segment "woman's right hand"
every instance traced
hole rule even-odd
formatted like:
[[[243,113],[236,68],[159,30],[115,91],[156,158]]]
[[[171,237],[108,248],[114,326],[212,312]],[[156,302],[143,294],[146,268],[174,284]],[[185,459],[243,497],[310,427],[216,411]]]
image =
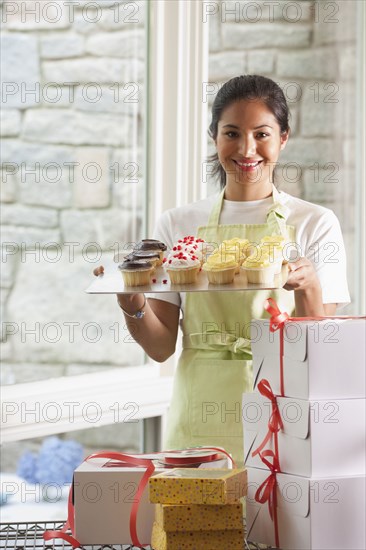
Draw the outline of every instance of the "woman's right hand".
[[[145,302],[145,297],[143,293],[125,294],[117,294],[117,302],[128,314],[133,315],[143,307],[146,313],[142,318],[134,319],[129,316],[125,316],[126,325],[134,340],[141,345],[147,354],[156,361],[163,362],[174,353],[175,349],[179,322],[179,314],[180,310],[178,306],[161,300],[155,299]],[[94,275],[97,276],[104,274],[104,266],[98,266],[93,271]]]
[[[117,294],[117,300],[120,306],[121,306],[125,309],[133,311],[133,308],[137,309],[137,305],[143,304],[144,300],[144,294],[129,294],[125,293],[123,294]],[[100,275],[104,274],[104,266],[99,266],[93,270],[93,274],[98,277]]]

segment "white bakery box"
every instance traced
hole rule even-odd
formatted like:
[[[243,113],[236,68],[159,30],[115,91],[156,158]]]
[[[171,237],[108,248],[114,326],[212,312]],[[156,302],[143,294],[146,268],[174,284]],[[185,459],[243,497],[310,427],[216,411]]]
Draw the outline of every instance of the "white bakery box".
[[[277,402],[284,428],[278,432],[278,442],[279,458],[282,472],[309,477],[314,476],[329,476],[366,475],[366,399],[314,400],[310,401],[292,398],[277,397]],[[253,451],[258,448],[268,432],[268,424],[272,411],[271,401],[257,392],[243,394],[242,411],[244,438],[244,460],[247,467],[267,468],[258,455],[252,456]],[[264,448],[273,450],[274,435],[273,435]]]
[[[316,478],[310,479],[281,473],[276,475],[277,483],[277,511],[279,546],[282,550],[362,550],[366,549],[365,520],[366,514],[365,501],[366,489],[365,476],[359,476]],[[246,508],[247,540],[275,547],[276,542],[274,524],[270,516],[268,503],[259,504],[255,499],[256,489],[268,478],[269,472],[263,469],[248,468],[248,492]]]
[[[305,399],[323,399],[366,398],[366,319],[356,318],[354,319],[331,319],[319,321],[293,321],[285,323],[284,334],[284,396]],[[274,394],[280,394],[280,331],[270,332],[269,320],[252,320],[251,327],[251,346],[253,354],[253,367],[254,389],[261,379],[268,379]]]
[[[82,545],[91,544],[131,544],[130,527],[130,512],[136,497],[137,489],[146,468],[141,467],[127,466],[107,458],[94,458],[83,463],[74,471],[74,488],[73,497],[74,503],[75,537]],[[150,503],[148,497],[148,487],[146,486],[139,504],[137,519],[137,535],[142,544],[150,544],[151,535],[155,512],[155,505]],[[231,468],[227,458],[199,464],[198,468]],[[156,466],[154,475],[167,470],[162,466]]]

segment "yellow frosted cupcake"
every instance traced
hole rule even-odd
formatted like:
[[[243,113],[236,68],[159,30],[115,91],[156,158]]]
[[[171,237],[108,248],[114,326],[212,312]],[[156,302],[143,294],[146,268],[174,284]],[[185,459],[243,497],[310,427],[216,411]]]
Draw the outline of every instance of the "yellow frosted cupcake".
[[[234,255],[225,255],[225,257],[220,253],[215,253],[208,257],[207,262],[203,264],[202,268],[205,272],[207,276],[209,283],[214,284],[227,284],[233,282],[236,271],[238,267],[238,263]]]
[[[256,252],[248,257],[242,264],[241,269],[245,272],[248,282],[258,284],[260,283],[269,284],[273,283],[274,279],[275,271],[275,264],[271,262],[268,254],[266,254],[258,247]]]
[[[219,247],[219,248],[216,254],[220,255],[221,259],[224,260],[229,257],[233,257],[237,263],[237,267],[235,273],[239,273],[240,259],[240,251],[238,246],[231,244],[226,243],[228,242],[223,241]]]
[[[242,263],[245,259],[251,252],[249,240],[248,239],[232,238],[233,239],[224,240],[219,247],[218,252],[222,254],[225,258],[226,255],[233,255],[238,263],[237,273],[239,273],[239,268]]]
[[[288,243],[288,239],[282,235],[272,235],[270,236],[266,236],[261,239],[261,245],[264,250],[268,253],[270,257],[273,257],[275,261],[281,259],[281,265],[289,262],[285,257],[283,252],[284,246]],[[281,266],[280,269],[281,272]]]
[[[238,251],[240,265],[244,259],[250,254],[250,241],[247,239],[243,239],[236,237],[231,239],[223,241],[221,246],[224,245],[228,250],[231,246],[233,248],[231,249]]]
[[[262,242],[253,249],[253,255],[258,254],[256,255],[262,254],[269,257],[269,262],[273,265],[275,270],[275,274],[281,273],[282,265],[282,246],[277,246],[274,242],[266,241]]]

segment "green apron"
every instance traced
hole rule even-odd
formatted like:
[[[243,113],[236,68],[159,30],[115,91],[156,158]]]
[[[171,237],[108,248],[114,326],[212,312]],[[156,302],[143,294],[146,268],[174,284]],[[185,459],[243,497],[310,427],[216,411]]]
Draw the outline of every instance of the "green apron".
[[[255,291],[192,292],[186,294],[186,305],[181,327],[183,331],[183,348],[175,375],[173,394],[168,418],[165,448],[182,448],[196,446],[222,446],[232,454],[238,465],[243,463],[242,393],[252,391],[252,367],[250,343],[250,323],[253,318],[263,318],[263,305],[266,298],[272,296],[290,312],[294,307],[293,293],[282,290],[276,291],[265,290]],[[220,195],[209,216],[208,225],[198,228],[197,236],[208,242],[219,245],[222,241],[236,237],[258,243],[264,235],[286,234],[293,243],[295,239],[295,227],[285,225],[289,210],[282,202],[278,191],[273,187],[273,202],[267,214],[266,224],[244,224],[220,225],[219,221],[225,190]]]

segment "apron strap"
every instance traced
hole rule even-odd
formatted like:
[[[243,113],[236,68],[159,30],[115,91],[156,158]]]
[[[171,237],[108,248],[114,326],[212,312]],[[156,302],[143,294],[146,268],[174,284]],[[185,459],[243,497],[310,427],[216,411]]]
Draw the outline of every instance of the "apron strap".
[[[210,213],[210,214],[207,225],[210,226],[215,226],[219,225],[219,221],[223,203],[225,191],[226,187],[220,192],[219,196]]]
[[[273,192],[272,191],[273,203],[267,212],[266,221],[269,227],[270,234],[278,234],[286,236],[287,234],[286,225],[286,221],[290,213],[290,209],[284,204],[282,197],[274,185],[272,186]],[[218,226],[224,198],[225,191],[225,187],[221,192],[210,213],[209,218],[207,223],[207,227]]]
[[[273,202],[272,206],[268,210],[266,219],[269,230],[272,235],[280,235],[287,236],[286,221],[290,213],[290,209],[284,204],[283,199],[281,195],[273,184]]]
[[[215,331],[206,331],[208,332],[196,333],[192,333],[183,337],[183,348],[186,349],[207,350],[218,351],[228,351],[235,354],[243,354],[247,357],[242,358],[248,360],[252,360],[251,344],[250,340],[242,337],[237,337],[230,333]]]

